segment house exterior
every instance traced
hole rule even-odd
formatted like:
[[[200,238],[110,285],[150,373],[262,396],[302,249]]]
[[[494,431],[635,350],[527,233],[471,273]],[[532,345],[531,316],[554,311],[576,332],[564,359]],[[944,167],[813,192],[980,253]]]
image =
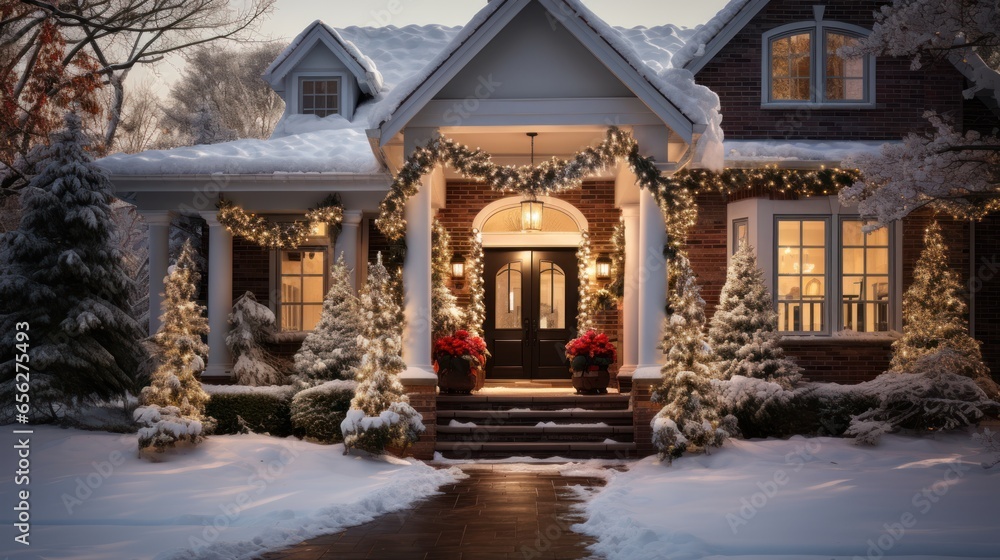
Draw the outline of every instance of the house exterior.
[[[285,335],[274,350],[290,355],[318,318],[331,260],[342,253],[361,283],[367,261],[392,245],[375,223],[383,200],[409,158],[438,136],[487,151],[499,165],[528,165],[552,158],[569,158],[604,139],[610,126],[629,133],[664,176],[688,169],[746,168],[821,169],[925,127],[925,109],[951,114],[967,127],[989,129],[1000,121],[986,101],[964,98],[965,77],[945,63],[913,72],[907,59],[842,59],[836,49],[871,31],[877,1],[735,0],[698,31],[663,27],[612,29],[576,0],[492,0],[463,28],[427,26],[335,29],[317,21],[301,33],[263,75],[286,102],[286,113],[272,138],[104,158],[119,196],[136,204],[150,227],[150,306],[158,306],[166,269],[169,219],[175,212],[199,213],[207,223],[209,346],[208,377],[225,378],[231,365],[224,341],[232,301],[248,289],[275,311]],[[624,161],[583,179],[581,187],[543,196],[540,231],[524,231],[521,203],[526,198],[440,164],[424,175],[405,207],[404,314],[404,382],[418,411],[434,413],[434,386],[430,334],[432,222],[436,217],[450,233],[454,251],[469,256],[475,230],[482,233],[486,318],[483,328],[493,355],[486,380],[568,382],[561,347],[575,335],[581,275],[590,275],[594,262],[578,263],[577,250],[587,236],[592,257],[612,252],[612,230],[621,223],[625,233],[624,295],[617,310],[599,312],[595,324],[618,341],[617,379],[624,392],[631,387],[638,443],[648,446],[649,390],[659,377],[666,282],[664,213]],[[786,351],[798,359],[809,379],[850,383],[870,379],[887,368],[895,333],[902,329],[901,300],[920,250],[929,214],[916,215],[866,236],[856,211],[840,204],[835,193],[807,196],[772,188],[696,193],[699,213],[686,245],[711,314],[724,282],[727,260],[741,241],[753,244],[775,300]],[[1000,370],[1000,298],[998,217],[975,223],[942,219],[952,263],[967,282],[970,324],[994,373]],[[230,233],[216,215],[219,196],[275,221],[299,219],[332,192],[343,200],[343,221],[338,236],[319,225],[298,248],[268,248]],[[466,277],[451,285],[463,304],[470,300]]]

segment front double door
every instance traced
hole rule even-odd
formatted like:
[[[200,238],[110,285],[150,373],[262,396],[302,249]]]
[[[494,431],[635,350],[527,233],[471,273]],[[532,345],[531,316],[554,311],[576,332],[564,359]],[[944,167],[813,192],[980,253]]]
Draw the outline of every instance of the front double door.
[[[484,333],[492,357],[487,363],[487,379],[501,380],[506,379],[534,380],[569,379],[568,366],[565,356],[565,344],[575,336],[579,284],[576,251],[571,249],[533,250],[503,250],[486,250],[484,257],[484,274],[486,315]]]

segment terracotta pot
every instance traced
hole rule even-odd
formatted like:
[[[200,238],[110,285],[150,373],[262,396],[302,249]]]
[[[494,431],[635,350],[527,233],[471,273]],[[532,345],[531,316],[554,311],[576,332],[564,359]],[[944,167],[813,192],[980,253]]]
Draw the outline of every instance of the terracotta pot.
[[[589,368],[585,370],[574,370],[572,376],[573,385],[578,393],[595,394],[602,394],[606,393],[610,382],[610,375],[607,368],[599,368],[591,369]]]

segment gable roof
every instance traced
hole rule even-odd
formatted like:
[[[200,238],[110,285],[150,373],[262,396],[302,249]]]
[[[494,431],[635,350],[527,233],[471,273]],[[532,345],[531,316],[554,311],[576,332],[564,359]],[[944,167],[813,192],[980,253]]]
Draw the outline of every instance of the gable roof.
[[[263,73],[262,78],[274,87],[316,44],[323,44],[339,59],[343,62],[356,78],[362,91],[371,95],[376,95],[383,89],[384,80],[372,59],[364,55],[352,42],[346,41],[340,33],[320,20],[316,20],[298,35],[279,55]]]
[[[698,27],[693,37],[674,55],[673,63],[676,68],[683,68],[696,74],[738,33],[768,4],[769,0],[732,0],[704,25]]]
[[[425,70],[392,91],[373,120],[381,131],[382,142],[386,142],[412,118],[469,62],[530,3],[537,1],[615,75],[679,135],[690,142],[694,133],[704,126],[712,126],[712,110],[717,112],[718,99],[707,89],[696,85],[689,75],[668,74],[672,69],[666,60],[660,68],[652,67],[637,53],[632,42],[591,12],[577,0],[493,0],[487,4],[436,58],[426,65]]]

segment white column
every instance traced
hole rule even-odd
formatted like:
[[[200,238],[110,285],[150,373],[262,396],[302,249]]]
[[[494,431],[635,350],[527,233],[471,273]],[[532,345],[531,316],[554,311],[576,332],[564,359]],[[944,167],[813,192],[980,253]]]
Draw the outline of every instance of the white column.
[[[209,353],[205,376],[231,376],[232,360],[226,344],[226,336],[229,330],[228,317],[232,310],[232,279],[233,259],[232,236],[226,228],[218,221],[216,211],[200,213],[209,225],[208,270],[208,319],[210,331],[208,337]]]
[[[169,231],[171,216],[169,211],[146,211],[141,213],[147,225],[148,231],[148,296],[149,314],[148,326],[150,335],[155,334],[161,325],[160,316],[162,312],[161,305],[165,288],[165,280],[169,263]]]
[[[356,290],[357,286],[359,266],[358,252],[360,225],[362,220],[362,210],[345,210],[341,226],[341,230],[337,238],[335,248],[335,259],[339,258],[342,253],[346,264],[351,270],[349,277],[352,288]]]
[[[662,340],[662,328],[665,317],[667,286],[665,259],[663,255],[663,248],[667,241],[664,218],[658,205],[652,194],[646,188],[640,191],[639,214],[639,276],[638,305],[639,309],[638,330],[638,363],[633,379],[659,379],[663,353],[658,347]]]
[[[436,380],[432,365],[431,352],[431,261],[432,227],[432,175],[425,175],[418,192],[407,201],[405,209],[406,229],[406,253],[403,272],[404,304],[403,358],[407,365],[407,370],[399,377],[412,380],[419,379]]]
[[[623,306],[622,365],[619,371],[618,377],[631,377],[635,371],[638,363],[639,303],[639,292],[640,281],[639,204],[624,204],[621,209],[624,221],[625,233],[625,260]]]

